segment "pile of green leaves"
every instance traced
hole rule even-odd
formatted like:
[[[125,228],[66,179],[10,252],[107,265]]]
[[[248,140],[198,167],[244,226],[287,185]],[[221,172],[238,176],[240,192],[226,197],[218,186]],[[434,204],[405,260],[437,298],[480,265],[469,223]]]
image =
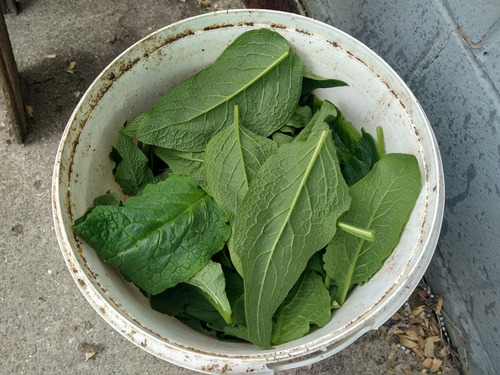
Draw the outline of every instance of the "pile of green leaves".
[[[316,89],[346,85],[342,81],[322,78],[305,72],[301,59],[293,54],[289,43],[279,33],[262,29],[247,32],[238,37],[213,64],[169,91],[147,112],[139,115],[123,128],[111,156],[116,163],[113,173],[122,190],[96,198],[94,207],[75,222],[74,231],[98,252],[103,260],[117,267],[125,278],[137,285],[149,299],[152,308],[174,316],[195,328],[222,338],[247,340],[264,349],[302,337],[312,329],[329,323],[333,309],[342,305],[353,287],[367,282],[380,267],[396,246],[420,191],[420,171],[415,156],[403,154],[385,154],[381,129],[377,141],[365,131],[357,131],[331,102],[321,100],[312,93]]]

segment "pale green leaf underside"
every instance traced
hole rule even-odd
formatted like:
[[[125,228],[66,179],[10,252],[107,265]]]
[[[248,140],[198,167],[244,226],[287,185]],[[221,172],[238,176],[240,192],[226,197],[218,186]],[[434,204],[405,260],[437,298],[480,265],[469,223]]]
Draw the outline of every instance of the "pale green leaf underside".
[[[203,268],[192,278],[185,282],[197,288],[217,310],[229,325],[231,322],[231,307],[226,294],[225,288],[227,287],[221,265],[210,260],[207,265]]]
[[[159,158],[165,162],[174,173],[181,174],[191,177],[199,186],[205,189],[206,185],[205,156],[205,152],[194,152],[180,151],[158,147],[154,147],[154,152]]]
[[[348,212],[342,217],[342,221],[362,228],[375,230],[375,242],[370,242],[339,230],[327,248],[324,258],[326,271],[338,288],[336,299],[339,304],[343,304],[348,292],[353,286],[365,283],[378,271],[400,241],[401,234],[418,197],[421,187],[421,177],[419,167],[415,156],[406,154],[388,154],[376,163],[370,173],[351,187],[350,192],[352,199],[352,204]]]
[[[272,136],[273,141],[279,146],[280,146],[286,143],[291,143],[294,139],[292,136],[282,133],[278,131],[273,133]]]
[[[250,337],[253,343],[260,347],[267,347],[271,344],[272,316],[304,269],[310,257],[329,242],[335,233],[335,224],[337,219],[349,206],[350,200],[347,187],[341,176],[332,139],[326,124],[320,121],[317,127],[324,130],[315,132],[314,136],[305,141],[296,141],[283,145],[263,164],[251,183],[234,219],[231,252],[231,256],[239,266],[238,271],[242,273],[245,287],[245,307],[247,323]]]
[[[238,113],[238,107],[235,107],[235,114],[233,124],[215,135],[206,146],[205,156],[207,179],[207,191],[224,210],[233,218],[241,201],[247,192],[249,183],[267,157],[273,153],[277,147],[276,143],[271,140],[253,133],[240,124]]]
[[[129,198],[122,207],[110,206],[97,206],[86,216],[85,220],[74,226],[75,232],[97,251],[102,259],[118,268],[124,276],[150,294],[157,294],[191,278],[206,265],[212,256],[223,247],[229,236],[231,230],[227,224],[228,217],[215,204],[212,199],[189,178],[179,175],[172,175],[165,180],[145,187],[142,195]]]
[[[293,296],[287,298],[279,308],[275,317],[275,323],[273,331],[272,341],[273,345],[279,345],[302,337],[308,333],[312,324],[321,327],[325,325],[330,321],[331,315],[331,300],[329,292],[324,285],[323,278],[319,275],[309,272],[305,272],[304,277],[299,280],[299,284]]]
[[[294,112],[288,121],[287,120],[286,126],[287,126],[299,129],[304,127],[305,125],[309,123],[312,118],[312,111],[310,107],[306,106],[297,106]]]
[[[234,104],[239,106],[241,119],[247,128],[260,135],[267,136],[282,126],[291,115],[299,99],[303,69],[303,64],[299,58],[291,54],[289,43],[278,33],[265,29],[245,32],[233,42],[212,65],[178,85],[161,98],[149,112],[134,119],[129,126],[136,130],[137,139],[145,143],[183,151],[202,151],[210,138],[219,131],[232,123]]]

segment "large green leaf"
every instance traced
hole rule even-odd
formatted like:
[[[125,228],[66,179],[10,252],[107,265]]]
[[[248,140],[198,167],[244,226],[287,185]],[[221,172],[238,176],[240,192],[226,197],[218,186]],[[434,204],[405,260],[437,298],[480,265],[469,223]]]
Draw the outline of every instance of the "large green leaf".
[[[230,234],[227,215],[218,208],[212,199],[189,178],[179,175],[172,175],[165,180],[145,187],[142,195],[129,198],[122,207],[112,206],[96,206],[82,221],[78,221],[74,228],[75,232],[97,251],[102,259],[118,268],[125,277],[150,294],[157,294],[191,278],[207,264],[212,256],[223,247]]]
[[[265,160],[277,149],[276,143],[269,139],[253,133],[240,124],[237,105],[235,107],[234,121],[232,125],[218,133],[211,139],[206,148],[205,157],[207,180],[207,191],[223,209],[233,218],[241,201],[247,192],[249,183]]]
[[[329,292],[325,286],[322,277],[311,272],[305,272],[302,278],[299,280],[278,310],[275,317],[275,323],[272,338],[272,344],[277,345],[282,344],[302,337],[308,333],[312,324],[321,327],[325,325],[330,321],[331,315],[331,300]]]
[[[289,43],[279,33],[266,29],[246,31],[232,43],[211,66],[192,76],[168,92],[145,114],[141,114],[128,125],[132,129],[136,129],[136,135],[139,140],[145,143],[183,151],[202,151],[210,138],[219,131],[232,123],[234,104],[239,106],[242,121],[247,128],[260,135],[267,136],[282,126],[292,114],[300,97],[303,64],[299,58],[292,54]]]
[[[335,298],[339,304],[343,304],[350,289],[355,285],[362,284],[366,282],[378,271],[400,241],[401,234],[418,197],[421,187],[421,177],[419,167],[415,156],[406,154],[388,154],[375,164],[370,173],[349,188],[352,201],[350,209],[342,216],[341,220],[357,227],[374,230],[376,235],[374,242],[367,241],[340,230],[336,234],[324,255],[325,269],[333,281],[338,287]]]
[[[337,218],[349,207],[350,199],[347,186],[341,176],[334,146],[328,127],[321,119],[315,119],[318,121],[307,140],[296,140],[291,143],[282,145],[261,167],[250,184],[249,189],[238,210],[234,220],[231,252],[231,256],[238,270],[243,275],[245,290],[245,307],[249,336],[253,343],[260,347],[269,347],[271,343],[272,323],[272,316],[297,280],[313,254],[328,244],[335,232]]]
[[[197,288],[201,293],[217,310],[228,324],[231,323],[231,307],[225,291],[226,285],[224,274],[220,264],[209,260],[209,263],[194,276],[185,282]]]

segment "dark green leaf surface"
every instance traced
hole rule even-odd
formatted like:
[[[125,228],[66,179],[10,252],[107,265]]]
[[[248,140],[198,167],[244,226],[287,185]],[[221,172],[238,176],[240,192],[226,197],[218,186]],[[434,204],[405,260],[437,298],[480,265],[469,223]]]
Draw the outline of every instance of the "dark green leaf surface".
[[[216,309],[200,292],[197,288],[185,283],[181,283],[176,286],[168,289],[159,294],[149,296],[150,306],[156,311],[176,317],[187,324],[196,329],[201,331],[206,331],[206,329],[198,329],[195,324],[188,324],[193,323],[193,319],[205,322],[211,324],[224,325],[226,324],[220,314]],[[201,322],[198,322],[198,326],[201,326]]]
[[[249,335],[253,343],[260,347],[269,347],[271,343],[272,317],[275,312],[305,268],[310,257],[329,242],[335,233],[337,219],[349,206],[350,200],[345,183],[341,177],[333,141],[326,124],[319,121],[307,140],[282,145],[261,167],[252,181],[236,215],[233,225],[231,256],[239,272],[242,272],[245,288],[245,309]]]
[[[228,218],[215,204],[212,199],[189,178],[179,175],[172,175],[165,180],[153,185],[148,185],[140,196],[128,198],[123,207],[109,206],[97,206],[87,216],[84,221],[74,226],[75,232],[97,251],[101,258],[120,269],[125,278],[131,281],[150,294],[157,294],[191,278],[205,266],[213,255],[222,248],[230,233],[230,229],[227,223]]]
[[[311,272],[305,272],[303,277],[299,279],[298,284],[292,294],[288,296],[278,310],[275,319],[272,340],[273,345],[279,345],[302,337],[308,333],[312,324],[321,327],[325,325],[330,321],[331,315],[331,298],[328,290],[324,285],[322,277]]]
[[[371,135],[362,129],[361,136],[353,148],[349,149],[341,144],[340,138],[335,137],[337,147],[342,151],[342,155],[340,162],[342,173],[347,184],[350,186],[357,182],[369,173],[373,167],[373,166],[380,158],[378,152],[377,145]]]
[[[120,133],[116,149],[121,158],[120,162],[116,166],[114,175],[116,182],[120,185],[125,195],[135,195],[141,186],[153,179],[153,174],[148,165],[148,159],[140,149],[134,144],[130,138]]]
[[[350,192],[352,203],[350,208],[340,219],[344,222],[363,228],[375,230],[376,236],[373,243],[339,230],[327,248],[324,258],[326,271],[338,288],[335,299],[339,304],[343,304],[350,289],[355,285],[364,284],[378,271],[400,241],[401,234],[418,197],[421,187],[421,176],[417,160],[414,155],[400,154],[388,154],[377,162],[370,173],[351,187]]]
[[[324,263],[323,259],[324,251],[322,250],[320,251],[315,253],[309,260],[307,266],[307,270],[311,272],[315,273],[321,276],[323,279],[326,278],[326,272],[324,269]]]
[[[202,151],[210,138],[215,134],[232,123],[234,105],[239,105],[242,122],[248,129],[260,135],[267,136],[282,126],[291,116],[299,100],[303,70],[303,64],[299,58],[291,53],[289,44],[279,33],[266,29],[247,31],[237,38],[212,65],[193,76],[171,90],[155,104],[149,112],[134,119],[129,126],[133,129],[137,129],[136,136],[142,142],[181,151]]]
[[[74,225],[77,225],[85,221],[87,216],[91,213],[95,206],[104,205],[119,206],[121,203],[122,194],[115,192],[109,192],[105,194],[97,197],[93,200],[94,206],[87,210],[87,212],[81,217],[74,221]]]
[[[305,96],[311,93],[313,90],[323,88],[332,88],[336,87],[349,86],[346,82],[340,80],[328,78],[323,77],[309,72],[305,72],[304,75],[302,85],[302,96]]]
[[[346,120],[344,115],[337,109],[337,116],[335,120],[331,125],[331,128],[335,136],[337,137],[340,144],[336,143],[336,147],[342,146],[339,151],[352,153],[355,149],[358,142],[361,136],[359,132],[350,122]]]
[[[343,175],[349,187],[365,176],[372,169],[374,164],[382,157],[385,152],[383,150],[383,139],[379,139],[377,144],[372,136],[363,129],[361,129],[361,133],[348,121],[342,113],[338,112],[337,118],[330,125],[333,131],[335,144],[339,153],[339,161]],[[382,136],[381,130],[377,133]]]
[[[116,192],[109,192],[105,194],[100,196],[99,196],[94,199],[94,206],[102,205],[106,205],[119,206],[121,202],[122,195],[120,193]]]

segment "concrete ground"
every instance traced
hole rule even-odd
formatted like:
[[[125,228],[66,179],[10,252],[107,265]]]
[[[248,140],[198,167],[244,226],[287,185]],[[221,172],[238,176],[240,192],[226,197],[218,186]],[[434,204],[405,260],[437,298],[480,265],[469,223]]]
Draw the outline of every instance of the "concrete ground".
[[[53,227],[50,197],[52,169],[57,147],[65,125],[80,97],[100,71],[116,56],[133,43],[152,31],[181,19],[217,9],[242,7],[240,1],[150,0],[141,2],[130,0],[109,1],[83,0],[60,1],[56,0],[24,0],[19,2],[22,10],[19,15],[7,15],[6,20],[18,66],[26,90],[25,97],[29,114],[29,132],[24,145],[16,144],[3,122],[0,126],[0,195],[3,207],[0,222],[0,340],[1,374],[161,374],[190,374],[194,373],[158,359],[132,344],[101,319],[84,298],[72,279],[59,250]],[[380,331],[367,334],[342,352],[307,369],[291,370],[285,374],[298,374],[306,371],[315,374],[421,374],[420,361],[396,347],[394,338]],[[459,370],[451,369],[445,374],[456,374]]]

